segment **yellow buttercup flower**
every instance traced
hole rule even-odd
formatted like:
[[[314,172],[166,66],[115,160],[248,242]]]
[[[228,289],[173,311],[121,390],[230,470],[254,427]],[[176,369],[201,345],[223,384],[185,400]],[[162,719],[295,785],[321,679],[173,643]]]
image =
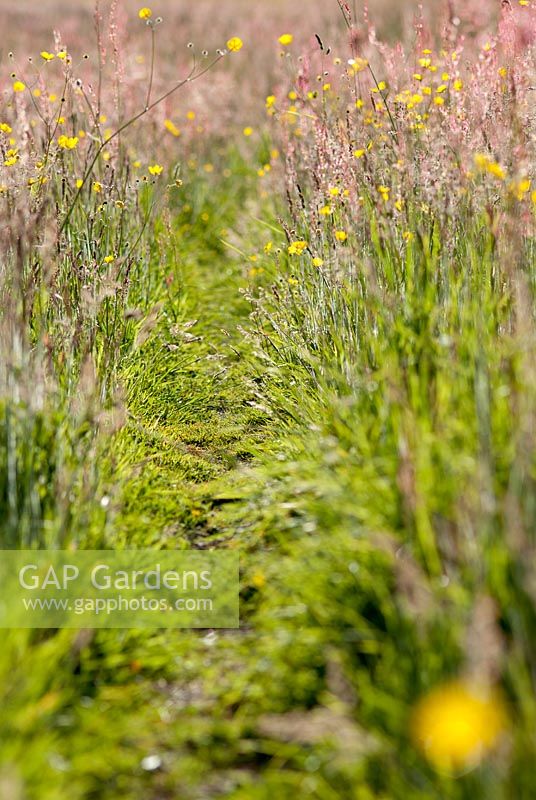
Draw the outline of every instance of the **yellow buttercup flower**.
[[[292,243],[288,246],[288,253],[291,255],[301,255],[308,246],[307,241],[299,240]]]
[[[69,137],[65,135],[61,135],[58,139],[58,144],[60,148],[67,149],[75,149],[79,141],[78,137]]]
[[[180,136],[180,130],[170,119],[166,119],[164,122],[164,126],[166,130],[176,137]]]
[[[147,20],[151,18],[152,16],[152,10],[148,7],[143,7],[139,10],[138,14],[139,18],[143,20]]]
[[[23,92],[26,88],[25,84],[21,81],[18,80],[13,83],[13,91],[16,92]]]
[[[487,172],[500,180],[504,180],[506,176],[506,172],[499,163],[494,161],[484,154],[476,154],[474,157],[474,164],[482,171]]]
[[[160,175],[163,171],[163,167],[161,165],[155,164],[148,167],[148,170],[151,175],[156,176]]]
[[[337,230],[335,233],[335,237],[338,241],[342,243],[346,241],[348,237],[347,233],[346,232],[341,230]]]
[[[430,761],[439,769],[451,772],[476,766],[495,744],[507,726],[506,712],[503,702],[498,693],[488,688],[475,686],[463,681],[455,681],[433,691],[418,703],[413,715],[412,728],[414,740]]]
[[[41,51],[40,55],[47,62],[52,60],[56,57],[51,53],[47,51]]]
[[[280,36],[278,40],[281,45],[286,46],[292,44],[294,38],[292,34],[287,33]]]
[[[227,49],[231,52],[237,52],[241,50],[243,46],[243,42],[240,38],[235,36],[228,40],[227,45]]]
[[[98,182],[99,181],[94,181],[92,186],[93,190],[96,194],[102,193],[103,187],[102,183]]]

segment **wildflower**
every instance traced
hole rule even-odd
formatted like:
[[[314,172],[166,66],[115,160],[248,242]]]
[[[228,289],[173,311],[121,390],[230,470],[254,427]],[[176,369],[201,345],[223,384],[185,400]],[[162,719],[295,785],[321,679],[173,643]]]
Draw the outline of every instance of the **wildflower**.
[[[83,185],[83,180],[79,178],[79,179],[76,180],[75,184],[77,189],[80,189]]]
[[[281,45],[286,46],[292,44],[294,38],[292,34],[284,34],[280,36],[278,40]]]
[[[108,255],[103,258],[104,263],[108,264],[114,261],[114,256],[112,255]]]
[[[147,7],[143,7],[139,10],[138,14],[139,18],[143,20],[147,20],[151,18],[152,16],[152,10]]]
[[[333,187],[329,189],[329,193],[332,197],[336,197],[340,195],[340,189],[337,187]]]
[[[266,99],[266,109],[270,109],[274,106],[276,101],[276,97],[273,95],[269,95]]]
[[[103,187],[102,183],[98,181],[94,181],[92,187],[94,193],[98,194],[102,193]]]
[[[438,768],[450,771],[477,765],[496,742],[506,726],[506,713],[500,697],[494,692],[486,688],[473,686],[465,682],[457,681],[437,689],[420,701],[415,710],[412,725],[414,738],[429,760]]]
[[[47,51],[41,51],[40,56],[47,62],[52,60],[55,58],[54,54],[50,53]]]
[[[21,81],[18,80],[13,83],[13,91],[17,93],[22,92],[26,89],[26,88],[25,84]]]
[[[518,201],[522,201],[527,193],[530,191],[531,185],[531,180],[527,178],[523,178],[517,181],[513,181],[509,188],[514,195]]]
[[[58,144],[60,148],[65,149],[75,149],[79,141],[78,137],[69,137],[65,135],[61,135],[58,139]]]
[[[4,160],[4,166],[9,167],[13,166],[18,162],[19,158],[20,157],[16,154],[9,156]]]
[[[57,53],[57,58],[62,60],[66,60],[68,55],[66,50],[61,50],[61,51]]]
[[[288,281],[289,285],[294,286],[295,286],[299,285],[299,281],[296,279],[292,277],[288,279]]]
[[[227,49],[231,52],[237,52],[241,50],[243,46],[243,41],[238,37],[233,37],[227,41]]]
[[[461,91],[463,87],[463,83],[460,79],[456,79],[453,84],[453,87],[456,92],[457,92]]]
[[[8,134],[12,132],[12,128],[6,123],[0,123],[0,132]]]
[[[474,164],[482,171],[487,172],[500,180],[504,180],[506,176],[506,173],[500,164],[494,161],[484,154],[476,154],[474,158]]]
[[[308,246],[307,241],[299,240],[292,243],[288,246],[288,251],[289,255],[301,255]]]
[[[400,198],[396,200],[394,204],[396,209],[400,212],[403,210],[404,205],[404,201]]]
[[[353,156],[357,159],[358,159],[362,158],[365,155],[366,151],[365,149],[357,149],[353,152]]]
[[[444,105],[445,101],[442,97],[440,97],[436,96],[434,99],[434,104],[438,106],[440,106]]]
[[[253,132],[254,132],[252,127],[248,126],[244,128],[243,133],[244,136],[248,137],[252,136]]]
[[[318,257],[314,257],[312,261],[314,267],[319,267],[323,266],[324,262],[322,258]]]
[[[176,137],[180,136],[180,130],[170,119],[166,119],[164,122],[164,126],[166,130]]]
[[[348,237],[347,233],[345,231],[341,230],[337,230],[336,232],[335,230],[335,237],[338,241],[342,243],[346,241]]]
[[[402,235],[404,240],[407,242],[409,242],[413,240],[414,238],[414,234],[410,231],[404,231]]]
[[[156,164],[148,166],[148,170],[151,175],[156,176],[160,175],[163,171],[163,166]]]
[[[272,251],[273,247],[273,244],[270,240],[264,247],[264,251],[267,255],[268,254]]]
[[[390,189],[391,188],[381,185],[377,187],[378,191],[381,195],[384,202],[388,202],[390,193]]]
[[[320,215],[325,216],[331,215],[333,212],[332,206],[326,205],[322,207],[321,207],[319,211]]]
[[[362,58],[358,58],[356,59],[352,59],[348,60],[349,70],[350,75],[359,73],[366,69],[368,65],[368,61]]]
[[[531,197],[532,202],[536,205],[536,190],[532,192]]]

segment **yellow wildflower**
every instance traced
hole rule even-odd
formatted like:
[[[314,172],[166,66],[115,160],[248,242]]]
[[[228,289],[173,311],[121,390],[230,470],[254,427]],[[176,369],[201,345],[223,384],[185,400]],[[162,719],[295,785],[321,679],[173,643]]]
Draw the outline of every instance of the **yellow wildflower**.
[[[233,37],[227,41],[227,49],[231,52],[237,52],[241,50],[243,46],[243,41],[238,37]]]
[[[288,246],[288,251],[289,255],[301,255],[308,246],[307,241],[299,240],[292,243]]]
[[[473,686],[465,682],[457,681],[437,689],[420,701],[414,712],[412,728],[415,740],[427,757],[437,768],[450,771],[477,765],[494,745],[506,726],[506,713],[501,698],[494,692],[486,688]]]
[[[51,53],[47,51],[41,51],[40,55],[46,62],[53,60],[55,56]]]
[[[103,187],[102,183],[98,181],[94,181],[92,187],[94,192],[98,194],[102,193]]]
[[[156,164],[148,166],[148,170],[151,175],[156,176],[160,175],[163,171],[163,166]]]
[[[60,148],[65,149],[75,149],[79,141],[78,137],[69,137],[65,135],[61,135],[58,139],[58,144]]]
[[[337,230],[335,233],[335,238],[341,243],[346,241],[348,237],[348,236],[346,232],[341,230]]]
[[[166,130],[172,134],[173,136],[178,137],[180,134],[180,130],[170,119],[166,119],[164,122],[164,126]]]
[[[278,40],[281,45],[286,46],[290,45],[293,41],[293,36],[294,35],[286,33],[288,34],[283,34],[280,36]]]
[[[151,18],[152,16],[152,10],[147,7],[143,7],[139,10],[138,14],[139,18],[143,20],[147,20]]]
[[[23,92],[26,88],[25,84],[21,81],[18,80],[13,83],[13,91],[16,92]]]
[[[243,133],[244,136],[248,137],[252,136],[253,132],[254,132],[252,127],[248,126],[244,128]]]

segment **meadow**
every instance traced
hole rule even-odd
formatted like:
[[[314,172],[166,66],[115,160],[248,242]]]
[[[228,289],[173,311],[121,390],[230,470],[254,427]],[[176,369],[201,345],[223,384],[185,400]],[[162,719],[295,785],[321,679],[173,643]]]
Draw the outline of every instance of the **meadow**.
[[[3,630],[0,651],[0,800],[291,800],[529,800],[536,795],[536,318],[536,6],[532,0],[435,0],[423,8],[412,2],[313,0],[171,2],[29,0],[2,8],[0,151],[0,549],[237,550],[241,560],[240,630]]]

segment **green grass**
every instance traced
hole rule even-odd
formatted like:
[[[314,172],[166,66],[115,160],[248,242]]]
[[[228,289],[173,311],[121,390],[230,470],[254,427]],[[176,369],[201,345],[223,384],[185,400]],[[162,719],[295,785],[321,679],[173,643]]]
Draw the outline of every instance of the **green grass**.
[[[346,283],[311,268],[305,260],[271,267],[266,258],[261,284],[276,283],[278,294],[263,289],[254,304],[242,293],[249,264],[223,245],[218,230],[231,229],[249,253],[262,235],[254,220],[244,219],[244,206],[252,194],[247,168],[234,156],[232,178],[195,178],[184,189],[190,210],[173,206],[157,220],[150,249],[134,273],[128,304],[141,312],[125,325],[115,366],[127,407],[124,424],[92,439],[88,420],[23,419],[15,459],[30,488],[16,500],[9,493],[9,458],[2,461],[2,508],[18,509],[27,537],[42,535],[44,518],[83,541],[102,545],[171,548],[233,547],[242,553],[242,629],[207,637],[202,631],[7,633],[0,659],[0,794],[11,800],[130,800],[310,798],[317,800],[444,800],[529,798],[533,790],[535,619],[527,564],[510,539],[515,521],[530,553],[535,492],[533,460],[527,445],[535,386],[512,314],[513,296],[505,281],[496,280],[492,243],[477,219],[457,234],[455,255],[417,219],[420,234],[404,260],[392,242],[366,237],[361,258],[349,252]],[[475,620],[475,599],[491,595],[498,610],[486,629],[493,643],[501,639],[503,683],[514,721],[510,762],[504,752],[458,780],[436,774],[407,738],[411,709],[420,695],[482,658],[478,644],[465,645]],[[46,463],[53,474],[70,476],[71,491],[86,501],[76,513],[67,491],[52,491],[52,478],[43,481],[41,502],[32,505],[31,477]],[[380,279],[373,292],[358,276],[372,265]],[[161,757],[161,770],[145,772],[140,763],[151,753]],[[11,543],[18,520],[9,516],[4,534]],[[534,281],[534,254],[529,250],[525,269]],[[3,415],[2,442],[8,442],[9,415]],[[106,512],[99,501],[104,494],[112,499]],[[291,270],[299,285],[287,283]]]

